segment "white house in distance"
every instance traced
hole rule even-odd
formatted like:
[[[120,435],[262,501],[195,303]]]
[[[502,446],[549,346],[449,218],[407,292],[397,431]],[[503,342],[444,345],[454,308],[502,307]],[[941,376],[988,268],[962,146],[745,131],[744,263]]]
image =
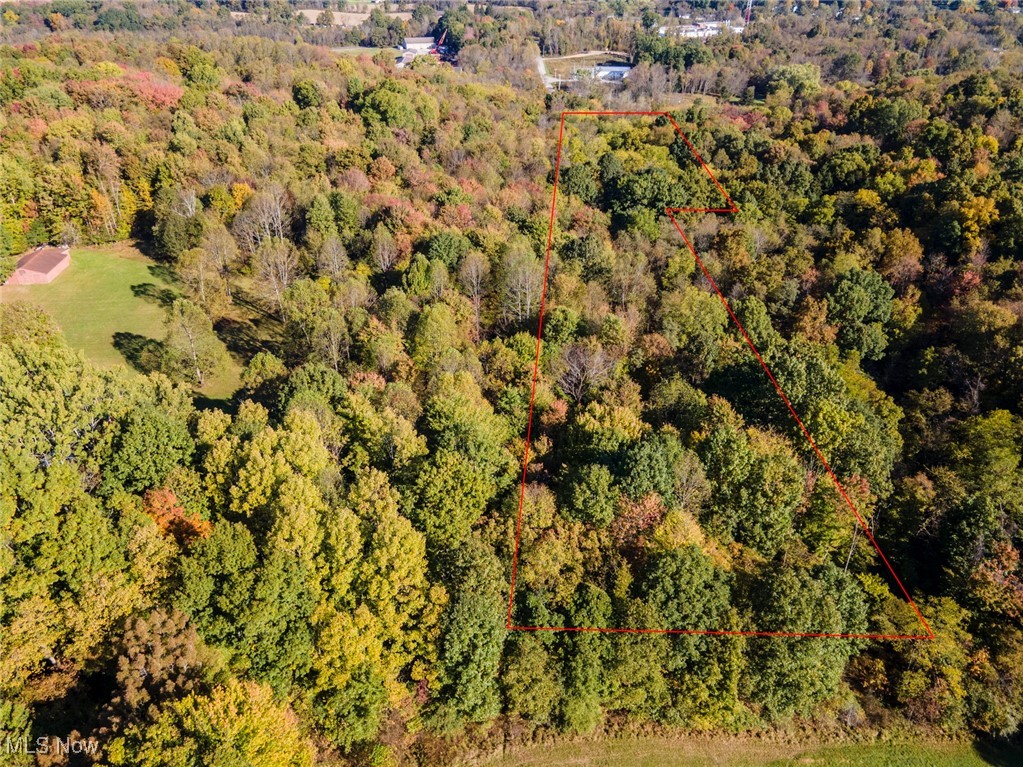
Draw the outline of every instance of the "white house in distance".
[[[433,37],[406,37],[403,42],[402,49],[402,54],[397,63],[399,67],[403,67],[417,57],[423,55],[428,55],[432,53],[436,50],[436,43]]]
[[[658,32],[660,36],[671,36],[692,39],[705,39],[716,36],[725,32],[733,32],[740,35],[744,30],[744,26],[740,24],[735,25],[727,21],[697,21],[672,27],[666,26],[659,27]]]
[[[404,37],[403,49],[407,52],[413,53],[419,55],[431,53],[435,46],[435,41],[433,37]]]
[[[627,77],[632,68],[631,66],[624,64],[619,65],[615,64],[601,64],[593,67],[592,71],[592,75],[595,79],[606,82],[621,81]]]

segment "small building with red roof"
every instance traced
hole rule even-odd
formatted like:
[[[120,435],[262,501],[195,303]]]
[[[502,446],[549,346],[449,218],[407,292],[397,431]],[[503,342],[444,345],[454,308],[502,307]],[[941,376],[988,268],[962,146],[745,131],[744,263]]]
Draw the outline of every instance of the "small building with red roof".
[[[20,256],[14,271],[5,284],[13,286],[18,285],[45,284],[51,282],[70,265],[70,254],[68,246],[40,246]]]

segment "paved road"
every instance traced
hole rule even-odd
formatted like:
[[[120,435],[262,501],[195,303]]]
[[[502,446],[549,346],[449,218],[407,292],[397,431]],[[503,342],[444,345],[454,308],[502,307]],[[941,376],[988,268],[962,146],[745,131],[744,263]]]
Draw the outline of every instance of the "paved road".
[[[548,74],[543,56],[539,54],[536,61],[537,66],[537,70],[546,88],[550,90],[554,88],[559,84],[564,81],[552,76]]]

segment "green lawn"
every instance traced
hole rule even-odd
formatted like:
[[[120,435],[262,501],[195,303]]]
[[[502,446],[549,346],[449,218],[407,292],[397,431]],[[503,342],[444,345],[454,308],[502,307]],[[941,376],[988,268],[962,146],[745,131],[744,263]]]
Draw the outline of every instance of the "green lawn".
[[[363,46],[344,46],[340,47],[331,48],[331,51],[341,55],[359,57],[357,56],[367,55],[371,57],[383,51],[393,55],[396,59],[400,51],[395,48],[386,48]]]
[[[57,322],[71,346],[83,352],[88,360],[99,366],[108,368],[127,364],[147,346],[164,337],[165,306],[180,294],[169,270],[147,258],[127,244],[72,249],[70,266],[50,284],[0,288],[0,303],[24,301],[41,307]],[[207,383],[200,392],[211,400],[229,396],[238,386],[239,367],[233,363],[231,367]]]
[[[980,767],[1023,764],[1023,752],[985,749],[968,744],[933,743],[824,746],[805,746],[765,743],[747,740],[696,738],[690,739],[638,738],[596,743],[562,744],[545,748],[537,747],[487,763],[487,767],[828,767]]]
[[[1018,749],[1011,752],[1000,750],[996,752],[978,748],[971,744],[926,743],[922,744],[898,744],[855,746],[829,746],[802,752],[795,758],[779,760],[771,763],[771,767],[794,767],[798,765],[815,765],[841,767],[984,767],[988,765],[1023,764],[1023,754]]]

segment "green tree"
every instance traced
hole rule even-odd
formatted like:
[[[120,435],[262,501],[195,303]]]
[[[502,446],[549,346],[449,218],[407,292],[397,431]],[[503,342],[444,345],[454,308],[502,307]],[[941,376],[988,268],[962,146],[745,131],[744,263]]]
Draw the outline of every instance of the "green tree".
[[[552,655],[542,642],[530,632],[516,632],[509,640],[510,650],[505,653],[500,676],[506,703],[505,708],[507,712],[517,714],[538,725],[550,722],[562,693],[561,681],[557,665]]]
[[[603,717],[601,699],[605,684],[605,640],[600,634],[585,632],[574,632],[564,642],[564,696],[562,700],[561,716],[564,727],[571,732],[588,733],[595,729]],[[576,627],[606,627],[610,621],[612,609],[611,600],[604,591],[590,584],[583,584],[574,596],[569,613],[569,625]]]
[[[709,526],[765,554],[775,553],[792,534],[793,514],[803,495],[804,484],[802,471],[785,440],[756,430],[744,430],[732,424],[723,424],[714,429],[699,446],[711,488],[710,505],[703,518]]]
[[[673,348],[681,352],[683,356],[682,367],[687,376],[698,381],[704,379],[711,371],[716,363],[729,321],[725,310],[716,296],[692,286],[687,286],[680,291],[662,294],[660,312],[661,332]]]
[[[445,546],[450,546],[467,539],[473,525],[484,513],[497,491],[497,484],[490,475],[461,454],[441,449],[422,462],[416,472],[410,495],[411,504],[407,515],[422,528],[429,542]]]
[[[270,689],[262,685],[231,680],[207,694],[193,694],[163,709],[152,725],[134,725],[121,737],[114,739],[106,748],[104,763],[112,767],[131,764],[140,767],[161,767],[172,764],[184,767],[227,767],[244,763],[253,767],[309,767],[313,764],[314,748],[304,736],[297,716],[289,709],[276,702]]]
[[[311,619],[315,605],[317,583],[309,567],[291,552],[279,548],[269,552],[255,576],[252,590],[247,596],[246,604],[239,618],[241,633],[237,645],[257,678],[268,683],[280,694],[290,688],[293,683],[310,670],[313,652]]]
[[[437,234],[430,239],[426,254],[430,260],[438,259],[449,269],[456,269],[461,261],[469,252],[471,245],[470,241],[463,235],[457,232],[445,231]]]
[[[209,376],[214,375],[224,369],[228,362],[228,358],[225,346],[216,335],[209,317],[195,304],[185,299],[178,299],[170,306],[166,323],[167,332],[164,342],[166,356],[164,364],[168,374],[190,380],[198,386],[203,386]]]
[[[839,327],[838,341],[846,351],[858,351],[865,359],[879,359],[888,345],[886,325],[890,321],[894,291],[877,273],[855,269],[840,276],[833,290],[828,296],[828,319]]]
[[[138,408],[125,416],[112,445],[113,449],[107,463],[102,486],[107,492],[119,487],[130,492],[138,493],[163,485],[174,468],[185,462],[191,457],[194,446],[182,413],[175,413],[163,408],[150,406]]]
[[[439,653],[441,702],[435,715],[442,728],[448,729],[470,722],[484,722],[496,716],[500,710],[499,688],[497,682],[498,667],[505,638],[505,583],[498,560],[494,554],[472,540],[455,551],[449,568],[451,603],[445,615]]]
[[[295,82],[292,87],[292,97],[295,102],[301,109],[316,108],[322,106],[324,99],[319,86],[315,81],[308,79],[304,79]]]
[[[578,196],[583,203],[590,204],[596,201],[599,191],[595,169],[593,165],[586,163],[573,164],[562,170],[561,177],[561,184],[565,192]]]
[[[363,98],[361,112],[363,118],[369,125],[385,127],[389,129],[403,129],[416,131],[422,127],[416,106],[405,85],[389,78]]]
[[[769,88],[776,91],[783,86],[787,86],[797,98],[811,98],[819,92],[821,85],[821,75],[820,68],[812,63],[779,65],[771,70],[769,77],[770,83]]]
[[[721,622],[730,602],[729,578],[695,545],[688,545],[677,550],[657,554],[650,559],[639,591],[654,609],[659,627],[669,629],[695,629],[712,630],[721,628]]]
[[[482,395],[478,386],[468,373],[440,374],[437,380],[434,393],[426,403],[422,420],[422,429],[434,450],[449,450],[473,460],[480,469],[502,480],[507,478],[506,473],[514,462],[504,446],[510,435],[506,420],[493,412],[493,408]]]
[[[211,55],[193,46],[187,46],[181,52],[178,60],[178,64],[184,77],[186,84],[202,92],[215,90],[219,86],[221,73],[215,61]]]
[[[306,238],[311,243],[322,244],[329,238],[339,234],[334,212],[326,195],[319,194],[314,197],[307,210],[305,219],[306,231]]]
[[[609,469],[599,464],[587,464],[571,472],[571,478],[567,485],[565,512],[575,518],[602,527],[610,523],[617,512],[619,491],[615,486],[614,478]]]
[[[623,464],[623,488],[630,497],[637,499],[651,492],[657,492],[669,508],[683,508],[693,512],[698,511],[707,493],[704,470],[697,455],[683,446],[675,432],[667,429],[646,437],[627,451]]]
[[[851,575],[830,564],[815,572],[802,568],[766,567],[753,594],[755,624],[763,630],[777,631],[840,633],[863,633],[866,627],[866,605],[861,588]],[[754,700],[761,704],[769,717],[785,717],[797,712],[807,712],[838,689],[847,661],[857,647],[856,640],[834,639],[824,642],[806,638],[796,639],[768,637],[750,641],[747,671],[744,676],[744,685]]]
[[[241,617],[251,598],[256,579],[257,550],[251,533],[241,524],[218,521],[209,536],[196,542],[179,565],[179,584],[174,600],[179,608],[193,619],[204,638],[212,644],[234,645],[238,643]]]

